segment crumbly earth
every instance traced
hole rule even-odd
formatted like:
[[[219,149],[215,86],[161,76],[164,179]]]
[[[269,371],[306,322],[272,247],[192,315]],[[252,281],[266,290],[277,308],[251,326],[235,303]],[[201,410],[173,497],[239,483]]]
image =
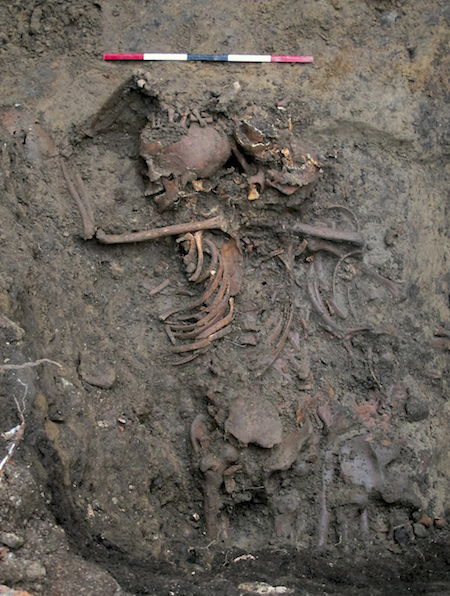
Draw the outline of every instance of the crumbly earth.
[[[240,2],[104,0],[11,1],[0,4],[0,256],[0,461],[17,448],[0,473],[0,584],[40,595],[90,594],[225,595],[267,593],[316,594],[447,594],[450,590],[449,518],[450,514],[449,361],[450,340],[449,247],[449,5],[443,1],[329,0]],[[124,233],[222,215],[226,228],[204,234],[219,245],[232,236],[241,253],[233,275],[235,313],[230,332],[193,361],[177,366],[160,314],[199,297],[199,286],[188,280],[175,238],[110,246],[84,239],[80,213],[63,177],[61,162],[82,178],[97,226],[109,233]],[[156,208],[140,147],[141,136],[170,144],[184,135],[183,113],[188,123],[199,117],[231,139],[237,121],[251,115],[270,139],[295,139],[318,178],[288,195],[270,186],[250,202],[248,177],[272,166],[248,154],[249,172],[235,155],[203,181],[183,179],[177,201],[166,211]],[[314,65],[171,63],[103,63],[103,51],[145,51],[314,54]],[[339,254],[355,253],[342,260],[329,250],[318,250],[317,239],[298,230],[298,223],[361,235],[365,245],[331,242]],[[297,185],[302,167],[291,169],[279,184]],[[53,361],[13,370],[2,367],[43,358]]]

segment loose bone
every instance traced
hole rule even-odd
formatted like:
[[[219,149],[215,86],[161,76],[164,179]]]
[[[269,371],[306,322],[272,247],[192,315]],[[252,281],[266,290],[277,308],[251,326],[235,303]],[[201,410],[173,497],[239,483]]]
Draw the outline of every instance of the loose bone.
[[[226,223],[222,217],[217,217],[208,219],[162,227],[139,232],[135,232],[122,234],[106,234],[102,229],[97,230],[96,237],[99,242],[106,244],[131,243],[157,239],[170,236],[176,236],[190,232],[195,232],[200,230],[215,229],[220,229],[224,230]]]

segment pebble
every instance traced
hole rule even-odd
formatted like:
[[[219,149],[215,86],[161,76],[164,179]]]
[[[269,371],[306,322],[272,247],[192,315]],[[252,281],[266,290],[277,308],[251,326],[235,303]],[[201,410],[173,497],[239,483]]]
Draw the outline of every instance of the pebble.
[[[396,528],[393,533],[394,540],[397,544],[404,545],[408,544],[411,540],[411,536],[408,530],[404,527],[399,527],[401,528]]]
[[[57,406],[56,404],[50,404],[48,408],[48,417],[51,421],[56,422],[64,422],[65,420],[65,416]]]
[[[413,525],[413,529],[415,536],[419,538],[423,538],[427,536],[427,528],[423,525],[420,523],[414,523]]]
[[[252,333],[243,333],[239,338],[240,343],[244,345],[248,345],[255,346],[257,345],[257,339],[256,334]]]
[[[79,369],[79,373],[81,377],[86,383],[104,389],[110,389],[114,384],[116,380],[116,373],[112,366],[107,363],[97,361],[96,357],[94,357],[88,354],[81,355]]]
[[[6,342],[16,342],[20,341],[23,337],[25,332],[19,325],[14,322],[4,315],[0,315],[0,337]]]
[[[46,569],[42,564],[37,561],[32,561],[27,565],[26,570],[26,578],[30,581],[34,581],[42,578],[46,576]]]
[[[252,582],[248,582],[242,583],[237,586],[237,589],[241,591],[257,594],[265,594],[269,595],[280,594],[290,594],[294,592],[294,590],[285,586],[273,586],[265,582],[254,581]]]
[[[383,12],[380,18],[381,23],[384,25],[390,26],[394,25],[396,21],[399,17],[400,16],[398,12],[394,11],[387,11]]]
[[[305,344],[302,343],[299,348],[298,353],[298,362],[297,375],[300,380],[305,381],[310,378],[311,368],[311,359],[309,351]]]
[[[39,561],[19,558],[12,553],[8,553],[5,557],[2,558],[2,580],[14,584],[24,581],[33,582],[41,579],[46,576],[46,569]]]
[[[426,402],[415,397],[410,397],[405,404],[405,408],[407,416],[407,420],[410,422],[416,422],[421,421],[425,419],[429,416],[429,407]]]
[[[442,518],[438,518],[434,520],[434,526],[438,529],[443,529],[446,525],[446,520]]]
[[[4,585],[0,585],[0,595],[5,596],[32,596],[29,592],[21,590],[17,590],[8,586]]]
[[[256,558],[254,555],[250,554],[244,554],[240,556],[239,556],[234,559],[233,560],[234,563],[242,561],[247,561],[251,560],[252,561],[256,560]]]
[[[386,246],[390,247],[394,245],[398,239],[398,238],[400,234],[400,230],[395,227],[391,227],[386,233],[384,239]]]
[[[395,363],[395,356],[393,352],[391,351],[386,351],[381,354],[380,358],[380,362],[387,365],[390,365]]]
[[[31,34],[38,34],[40,31],[41,27],[42,7],[38,6],[33,10],[31,17],[29,30]]]
[[[0,532],[0,542],[4,545],[12,549],[17,549],[22,546],[24,542],[23,538],[13,533],[5,532]]]
[[[249,312],[243,313],[241,322],[241,326],[244,331],[250,332],[254,332],[258,330],[259,326],[256,313],[253,311]]]
[[[432,526],[433,525],[433,521],[427,514],[423,513],[422,513],[417,521],[422,525],[428,528]]]

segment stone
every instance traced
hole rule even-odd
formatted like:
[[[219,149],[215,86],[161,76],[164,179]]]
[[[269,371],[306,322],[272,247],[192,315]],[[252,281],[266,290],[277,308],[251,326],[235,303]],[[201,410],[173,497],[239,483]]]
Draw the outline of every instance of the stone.
[[[17,590],[5,585],[0,585],[0,595],[7,596],[32,596],[29,592],[21,590]]]
[[[282,442],[282,426],[280,417],[274,405],[260,395],[255,396],[241,397],[237,398],[233,403],[230,409],[229,415],[225,423],[225,431],[233,436],[244,445],[252,443],[264,448],[271,448]]]
[[[255,581],[249,582],[242,583],[238,585],[238,590],[247,593],[275,595],[276,594],[290,594],[294,593],[294,590],[285,586],[273,586],[265,582]]]
[[[29,29],[30,33],[34,35],[39,33],[41,29],[42,8],[41,6],[37,6],[33,11],[31,16]]]
[[[46,570],[44,566],[40,562],[36,561],[30,561],[26,568],[26,574],[25,576],[28,581],[35,581],[44,578],[46,575]]]
[[[276,471],[286,471],[293,465],[303,447],[310,437],[312,430],[310,426],[306,425],[301,429],[297,429],[292,431],[285,436],[280,444],[275,447],[269,460],[265,466],[265,470],[270,473]]]
[[[416,422],[421,421],[425,419],[429,416],[429,408],[428,404],[424,401],[416,397],[410,397],[407,401],[405,405],[405,409],[407,416],[407,420],[410,422]]]
[[[421,506],[421,502],[414,490],[413,484],[409,478],[401,474],[389,474],[380,490],[380,495],[385,502],[390,505],[394,504],[401,505],[405,507],[417,508]]]
[[[16,342],[20,341],[23,337],[25,332],[19,325],[12,321],[4,315],[0,315],[0,337],[3,341],[8,342]]]
[[[344,482],[351,485],[364,487],[368,492],[382,485],[382,471],[375,453],[371,445],[366,441],[360,438],[355,438],[345,443],[341,448],[339,456],[341,472]]]
[[[406,545],[410,543],[411,539],[411,536],[407,528],[403,527],[398,528],[394,529],[393,535],[394,541],[398,544],[402,545]]]
[[[310,377],[311,371],[311,360],[310,355],[308,349],[305,344],[301,343],[299,347],[299,354],[298,367],[296,371],[297,375],[300,380],[305,381]]]
[[[252,333],[243,333],[239,338],[240,343],[243,345],[247,345],[256,346],[257,344],[257,339],[256,334]]]
[[[10,552],[6,556],[2,558],[1,568],[2,576],[2,581],[14,584],[25,581],[32,582],[42,579],[46,576],[46,569],[38,560],[22,559]]]
[[[65,421],[65,417],[63,413],[61,411],[56,404],[50,404],[48,408],[48,417],[51,421],[56,422],[63,422]]]
[[[380,15],[380,20],[383,25],[390,26],[394,25],[397,20],[400,16],[398,12],[394,11],[385,11]]]
[[[422,513],[417,521],[419,523],[427,528],[431,527],[433,525],[433,521],[430,516],[429,517],[426,513]]]
[[[414,535],[419,538],[425,538],[427,535],[427,528],[423,525],[420,523],[414,523],[413,526]]]
[[[24,543],[24,539],[16,534],[9,532],[0,532],[0,543],[12,549],[17,549],[21,547]]]
[[[110,389],[114,384],[116,380],[116,374],[114,368],[106,362],[100,360],[96,355],[92,355],[87,353],[83,353],[80,358],[79,371],[80,376],[86,383],[104,389]]]

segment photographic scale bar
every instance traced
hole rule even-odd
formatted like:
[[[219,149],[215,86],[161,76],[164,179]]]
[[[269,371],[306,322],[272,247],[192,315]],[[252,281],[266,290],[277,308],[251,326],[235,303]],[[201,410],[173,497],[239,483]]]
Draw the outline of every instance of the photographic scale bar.
[[[193,54],[171,53],[105,53],[102,58],[107,61],[122,60],[147,61],[204,61],[227,62],[279,63],[313,63],[313,56],[293,55],[261,55],[239,54]]]

